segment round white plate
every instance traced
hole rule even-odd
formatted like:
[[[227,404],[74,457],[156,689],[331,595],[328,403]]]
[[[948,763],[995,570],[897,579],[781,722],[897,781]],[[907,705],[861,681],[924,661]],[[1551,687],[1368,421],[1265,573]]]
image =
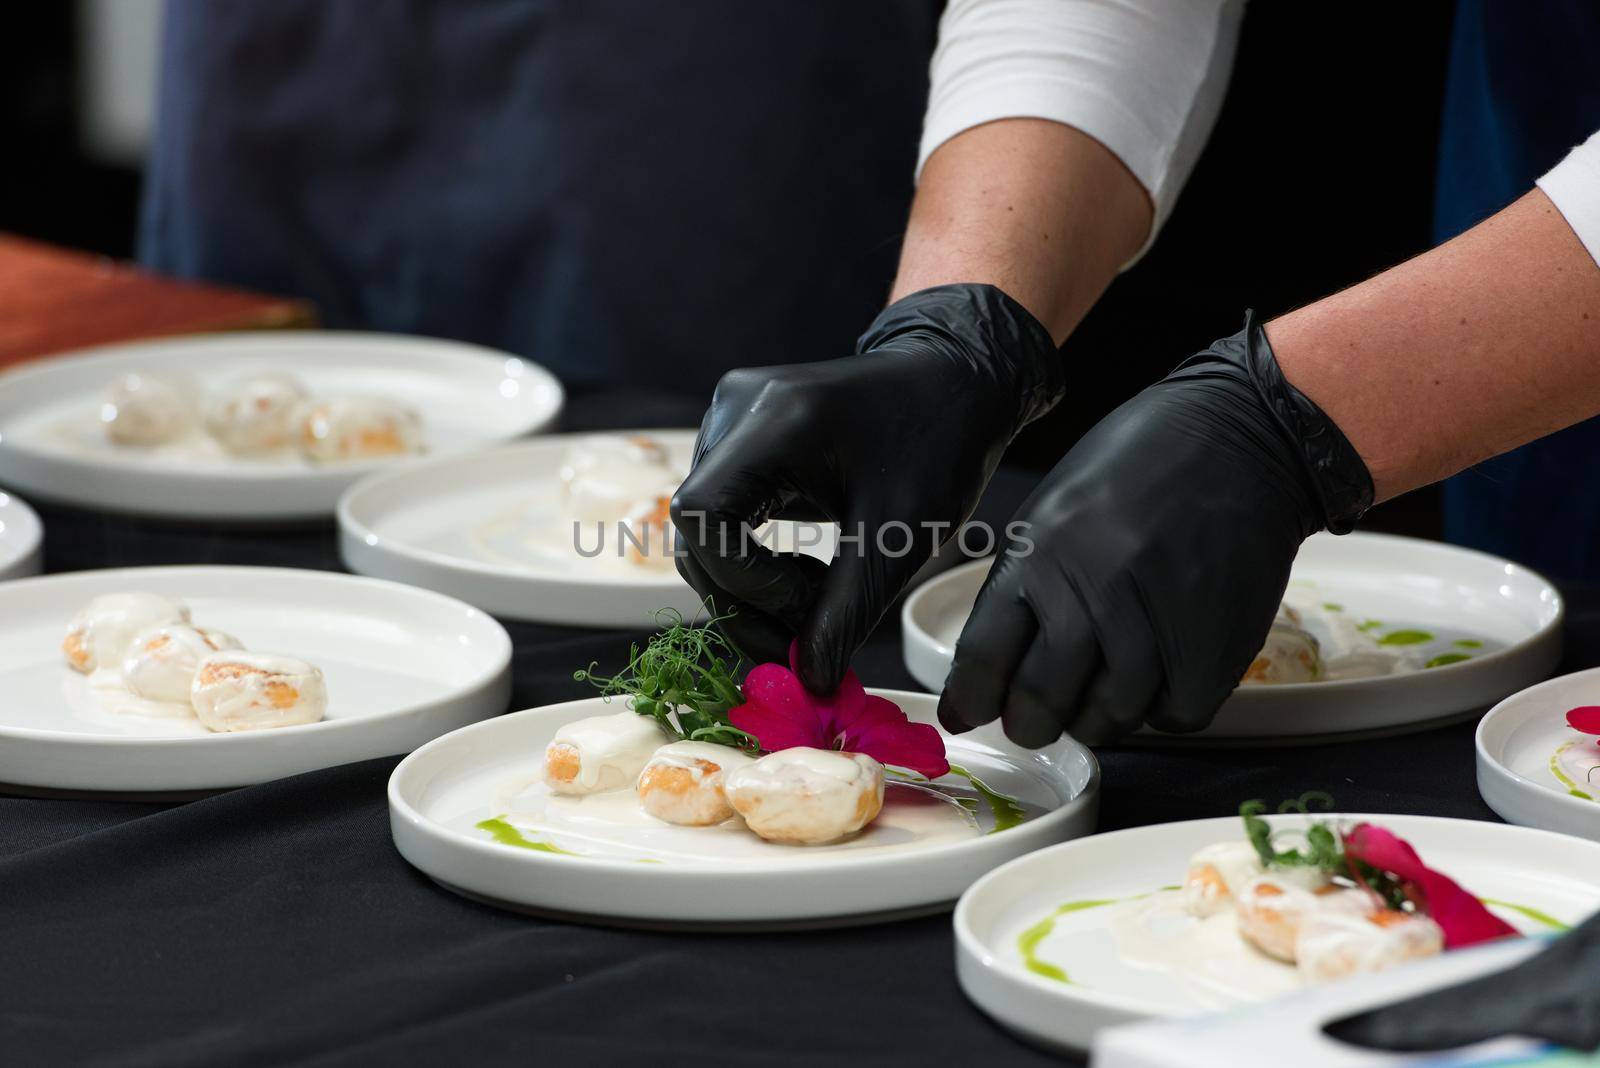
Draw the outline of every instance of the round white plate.
[[[1119,910],[1139,907],[1137,901],[1083,908],[1056,916],[1046,935],[1040,925],[1068,903],[1123,900],[1181,882],[1190,855],[1213,842],[1244,838],[1240,820],[1227,817],[1150,826],[1095,836],[1037,852],[1001,867],[974,884],[961,898],[954,915],[958,977],[965,992],[986,1013],[1026,1038],[1056,1047],[1084,1049],[1101,1028],[1145,1018],[1196,1014],[1221,1008],[1162,970],[1135,966],[1121,957],[1110,927]],[[1600,846],[1536,830],[1475,821],[1411,816],[1318,815],[1318,819],[1371,820],[1410,841],[1428,864],[1483,898],[1515,903],[1571,926],[1600,908]],[[1529,914],[1494,904],[1492,909],[1524,933],[1550,933],[1552,929]],[[1071,983],[1028,969],[1019,939],[1032,928],[1035,962],[1061,970]],[[1303,825],[1303,817],[1271,817],[1278,826]]]
[[[1099,788],[1099,769],[1089,751],[1066,739],[1038,752],[1017,751],[991,730],[946,739],[950,758],[992,788],[1038,810],[1036,815],[1008,829],[981,834],[993,822],[979,803],[979,828],[955,840],[920,835],[894,816],[894,804],[859,838],[835,846],[797,847],[769,844],[736,827],[675,828],[640,817],[641,828],[602,819],[584,830],[590,798],[577,799],[561,830],[523,829],[524,840],[564,848],[566,853],[499,843],[480,822],[504,818],[521,827],[518,807],[548,796],[539,782],[544,749],[560,726],[576,719],[620,711],[621,703],[589,699],[518,712],[456,731],[417,750],[395,769],[388,791],[393,839],[407,861],[449,889],[504,907],[632,926],[804,928],[868,922],[944,909],[979,875],[1018,855],[1093,831]],[[935,723],[935,700],[928,695],[875,690],[896,702],[916,721]]]
[[[1475,712],[1547,675],[1560,659],[1563,601],[1557,589],[1544,577],[1498,557],[1425,540],[1357,532],[1343,537],[1318,533],[1305,542],[1291,572],[1291,591],[1312,594],[1353,614],[1382,623],[1381,634],[1402,628],[1438,633],[1438,641],[1420,646],[1428,657],[1436,651],[1462,653],[1447,638],[1481,642],[1464,661],[1393,676],[1288,684],[1240,686],[1207,729],[1192,735],[1140,734],[1166,742],[1204,741],[1241,744],[1284,738],[1305,742],[1431,727]],[[902,614],[904,659],[912,676],[933,691],[941,690],[960,634],[992,559],[961,566],[919,588],[905,603]]]
[[[317,466],[297,457],[252,460],[187,448],[139,449],[109,444],[99,427],[98,414],[104,391],[121,373],[183,373],[207,388],[263,371],[291,373],[316,395],[369,394],[408,404],[422,414],[424,447],[432,454],[455,453],[542,430],[554,422],[565,398],[558,380],[540,367],[496,351],[462,343],[408,336],[326,331],[269,331],[188,337],[110,346],[36,362],[0,376],[0,482],[46,499],[112,511],[187,519],[289,519],[329,515],[343,490],[364,475],[396,461],[358,461]]]
[[[1571,730],[1564,719],[1569,709],[1600,703],[1600,670],[1596,668],[1562,676],[1531,687],[1500,702],[1481,720],[1475,736],[1478,790],[1487,804],[1509,822],[1600,841],[1600,770],[1585,781],[1562,769],[1558,754],[1568,746],[1585,748],[1595,754],[1595,763],[1600,766],[1600,739]]]
[[[19,580],[0,587],[0,784],[52,790],[167,793],[236,787],[348,762],[401,753],[452,729],[504,711],[509,699],[511,642],[503,627],[480,611],[436,593],[341,574],[280,568],[158,567],[90,571]],[[135,716],[105,708],[83,677],[65,666],[59,647],[73,614],[98,594],[144,590],[187,601],[195,621],[233,634],[250,649],[299,656],[324,670],[329,697],[328,718],[318,723],[252,732],[213,734],[193,719]]]
[[[15,495],[0,492],[0,580],[19,578],[38,574],[42,567],[43,526],[38,516],[25,502]]]
[[[598,531],[591,522],[575,529],[562,507],[559,468],[572,443],[591,437],[645,435],[661,443],[676,464],[687,471],[696,434],[689,430],[639,430],[596,434],[552,435],[475,454],[420,461],[366,478],[344,495],[338,506],[341,557],[352,571],[430,588],[457,597],[503,618],[570,625],[646,627],[659,609],[671,609],[691,618],[701,607],[700,598],[671,567],[643,567],[623,557],[613,530]],[[771,546],[829,558],[834,545],[831,527],[779,523]]]

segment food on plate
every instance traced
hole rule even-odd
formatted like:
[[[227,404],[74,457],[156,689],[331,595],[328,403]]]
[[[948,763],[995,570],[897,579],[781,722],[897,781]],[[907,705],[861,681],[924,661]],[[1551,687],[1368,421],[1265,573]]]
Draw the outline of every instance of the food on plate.
[[[557,730],[546,748],[542,789],[571,805],[592,804],[597,813],[616,813],[619,795],[632,794],[632,811],[678,827],[747,831],[767,841],[789,845],[816,845],[841,841],[867,828],[884,810],[887,763],[920,784],[905,805],[941,808],[964,832],[976,830],[977,820],[964,804],[979,805],[978,797],[955,798],[930,784],[953,769],[945,760],[942,736],[931,725],[911,723],[894,703],[868,694],[851,672],[824,703],[806,693],[789,665],[765,664],[754,667],[740,684],[738,650],[715,628],[720,619],[696,626],[669,612],[658,615],[665,628],[642,647],[634,646],[626,669],[608,679],[588,668],[574,677],[597,685],[603,697],[625,697],[627,711],[579,720]],[[1027,817],[1017,800],[994,792],[961,770],[1006,827]]]
[[[625,558],[635,565],[669,571],[675,566],[673,554],[673,530],[670,518],[671,493],[663,493],[640,503],[621,520],[619,535]]]
[[[327,697],[321,669],[294,657],[248,652],[231,634],[192,623],[188,606],[177,600],[146,592],[126,592],[97,596],[73,617],[61,646],[69,668],[88,676],[88,686],[116,711],[165,716],[195,716],[203,727],[218,732],[253,730],[315,722],[325,716]]]
[[[603,536],[608,525],[614,528],[614,552],[638,566],[666,569],[673,567],[671,525],[668,510],[672,496],[686,472],[674,462],[664,445],[647,436],[598,435],[577,440],[563,456],[559,471],[562,487],[562,502],[567,515],[580,524],[600,523]]]
[[[178,438],[191,429],[194,419],[193,394],[185,382],[175,379],[135,372],[123,375],[109,386],[100,409],[100,419],[108,439],[114,444],[147,447],[165,444]]]
[[[320,463],[381,458],[418,452],[421,446],[421,418],[412,408],[378,397],[349,396],[316,400],[303,405],[295,412],[301,450],[306,458]]]
[[[190,701],[192,686],[200,661],[214,652],[242,649],[241,643],[230,635],[216,630],[180,622],[161,624],[142,631],[133,639],[122,661],[122,681],[131,693],[148,700],[185,704]]]
[[[625,711],[612,715],[592,717],[570,723],[558,729],[545,751],[545,778],[551,789],[558,793],[589,794],[633,787],[647,763],[667,738],[656,719]]]
[[[62,645],[62,650],[69,666],[87,675],[101,669],[115,670],[121,666],[124,655],[138,634],[151,627],[169,623],[186,623],[190,616],[188,607],[178,600],[144,592],[130,592],[103,595],[95,598],[70,621]]]
[[[1561,743],[1551,758],[1549,766],[1552,774],[1571,796],[1584,800],[1596,801],[1598,788],[1596,772],[1600,770],[1600,746],[1592,737],[1600,734],[1600,706],[1581,706],[1569,710],[1565,717],[1569,727],[1583,737],[1571,737]]]
[[[1295,958],[1299,972],[1306,980],[1315,982],[1337,980],[1361,973],[1376,972],[1409,960],[1439,954],[1444,948],[1443,931],[1435,921],[1426,916],[1391,908],[1381,908],[1359,912],[1332,910],[1314,912],[1302,922],[1295,945]]]
[[[883,765],[868,755],[794,746],[769,754],[726,774],[723,785],[729,802],[751,830],[768,841],[792,844],[816,845],[836,841],[858,832],[875,818],[882,808],[885,782]]]
[[[285,374],[258,374],[229,383],[213,394],[205,404],[204,428],[225,448],[236,455],[251,456],[281,450],[294,444],[296,437],[295,414],[308,394],[303,385],[292,376]]]
[[[1322,673],[1322,662],[1318,640],[1302,626],[1300,613],[1286,604],[1281,604],[1263,646],[1247,670],[1243,680],[1247,683],[1282,683],[1315,681]]]
[[[1340,604],[1320,600],[1291,585],[1291,594],[1282,602],[1261,649],[1240,681],[1245,685],[1271,685],[1379,677],[1448,666],[1472,659],[1485,643],[1478,638],[1458,637],[1453,639],[1411,626],[1394,626],[1352,615]]]
[[[208,729],[218,732],[238,732],[312,723],[321,720],[326,713],[327,697],[322,671],[313,665],[297,658],[273,654],[231,650],[212,653],[203,658],[197,667],[191,691],[191,700],[196,715]]]
[[[637,789],[641,808],[650,815],[665,822],[687,826],[710,826],[731,819],[735,813],[725,794],[725,779],[729,773],[752,763],[752,757],[737,749],[708,742],[678,741],[663,746],[655,751],[638,777]]]
[[[1407,960],[1516,933],[1452,881],[1425,866],[1410,845],[1380,827],[1364,823],[1346,829],[1313,819],[1299,835],[1302,844],[1282,850],[1277,841],[1285,836],[1260,817],[1264,807],[1259,801],[1240,806],[1247,840],[1218,843],[1194,854],[1180,899],[1189,915],[1208,922],[1231,922],[1238,937],[1255,950],[1275,960],[1295,965],[1303,979],[1319,981],[1379,970]],[[1327,795],[1309,794],[1284,808],[1300,812]],[[1247,863],[1238,847],[1244,843],[1254,854],[1254,864]],[[1231,913],[1221,902],[1232,898]]]

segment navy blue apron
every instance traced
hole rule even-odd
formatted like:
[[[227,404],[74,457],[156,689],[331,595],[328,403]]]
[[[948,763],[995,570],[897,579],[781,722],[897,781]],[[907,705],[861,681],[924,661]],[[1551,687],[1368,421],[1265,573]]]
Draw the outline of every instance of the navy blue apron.
[[[1461,0],[1457,12],[1442,133],[1435,211],[1435,236],[1440,242],[1459,234],[1528,191],[1535,180],[1600,127],[1600,4],[1590,0],[1546,0],[1537,4],[1504,0]],[[1479,465],[1447,481],[1444,490],[1446,536],[1454,542],[1498,553],[1563,579],[1600,581],[1600,482],[1593,473],[1600,458],[1600,420],[1591,420]]]
[[[339,4],[321,0],[168,0],[156,139],[150,160],[140,239],[142,262],[161,271],[313,299],[325,324],[459,338],[505,348],[546,364],[571,385],[677,391],[703,402],[726,368],[844,356],[887,295],[906,215],[940,3],[935,0],[756,2],[749,0],[396,0]]]

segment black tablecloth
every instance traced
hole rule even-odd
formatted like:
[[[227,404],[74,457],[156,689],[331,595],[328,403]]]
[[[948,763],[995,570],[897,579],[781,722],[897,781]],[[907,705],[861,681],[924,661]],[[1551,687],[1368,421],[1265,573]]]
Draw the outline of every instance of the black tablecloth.
[[[389,839],[383,786],[396,760],[381,758],[176,805],[0,798],[0,1064],[94,1063],[139,1065],[368,1064],[761,1064],[1044,1063],[1048,1059],[1009,1038],[968,1003],[957,988],[948,916],[828,932],[732,935],[641,933],[541,921],[473,904],[435,886],[400,859]],[[1344,809],[1493,819],[1475,788],[1470,724],[1402,738],[1305,748],[1121,750],[1103,751],[1102,829],[1233,813],[1242,799],[1329,790]],[[165,563],[221,563],[336,568],[332,527],[277,530],[203,529],[44,509],[49,571]],[[575,665],[617,662],[637,634],[510,624],[516,649],[513,709],[587,695],[569,676]],[[1569,604],[1567,670],[1600,663],[1600,595],[1578,591]],[[898,626],[891,618],[855,661],[860,675],[872,685],[914,688],[901,663]],[[1003,512],[1026,485],[1012,477],[996,485]]]

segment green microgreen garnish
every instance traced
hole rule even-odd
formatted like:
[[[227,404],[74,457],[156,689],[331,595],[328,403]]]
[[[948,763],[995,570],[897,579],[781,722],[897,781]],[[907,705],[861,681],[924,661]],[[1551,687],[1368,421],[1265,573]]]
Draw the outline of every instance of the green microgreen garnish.
[[[1407,887],[1393,876],[1347,855],[1344,850],[1342,832],[1335,826],[1312,819],[1305,830],[1306,848],[1278,850],[1274,845],[1272,826],[1261,817],[1268,807],[1259,799],[1246,802],[1240,806],[1240,815],[1245,825],[1246,834],[1265,868],[1313,867],[1321,869],[1330,878],[1340,878],[1372,890],[1387,908],[1407,910],[1416,908]],[[1279,804],[1278,812],[1310,815],[1313,804],[1325,812],[1333,807],[1333,797],[1321,791],[1311,791]]]
[[[1337,833],[1326,824],[1313,821],[1306,830],[1306,849],[1277,850],[1274,845],[1272,826],[1260,817],[1267,807],[1264,801],[1258,799],[1242,803],[1239,812],[1248,837],[1265,867],[1316,867],[1332,873],[1343,869],[1344,860]],[[1330,795],[1319,791],[1311,791],[1283,802],[1278,808],[1279,813],[1296,812],[1309,815],[1311,805],[1315,804],[1326,812],[1334,803]]]
[[[628,666],[611,678],[596,675],[597,663],[573,673],[574,680],[593,683],[604,698],[627,696],[631,711],[654,718],[677,738],[732,746],[753,753],[759,750],[759,740],[729,723],[727,712],[744,701],[738,680],[744,654],[716,626],[732,614],[710,615],[705,623],[688,622],[674,609],[661,609],[654,617],[662,629],[643,646],[631,645]]]

